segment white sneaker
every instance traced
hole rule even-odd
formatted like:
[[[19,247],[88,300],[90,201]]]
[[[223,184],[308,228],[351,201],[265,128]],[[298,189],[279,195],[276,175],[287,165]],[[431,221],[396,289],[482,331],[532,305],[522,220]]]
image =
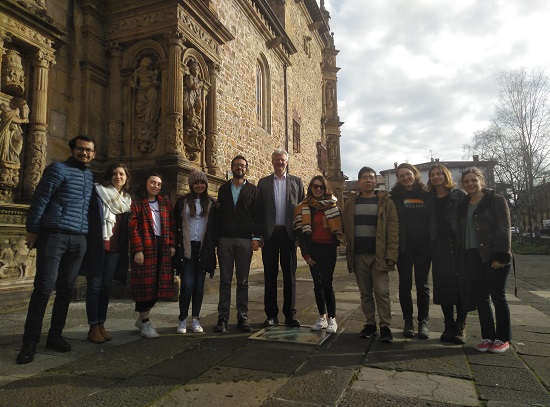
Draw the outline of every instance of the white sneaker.
[[[322,317],[318,319],[314,325],[311,325],[311,330],[317,331],[322,329],[326,329],[328,326],[327,319]]]
[[[149,321],[148,321],[144,323],[143,324],[140,334],[144,337],[150,339],[158,338],[160,336],[159,335],[156,331],[154,325]]]
[[[202,333],[203,331],[203,329],[201,325],[200,326],[200,321],[197,319],[193,319],[192,322],[192,329],[194,333]]]
[[[185,320],[179,322],[176,332],[179,334],[185,334],[186,332],[187,323],[186,325],[186,319],[183,319]]]
[[[335,318],[329,318],[328,325],[326,331],[328,333],[336,333],[337,329],[337,325],[336,320]]]
[[[135,327],[139,330],[141,331],[143,326],[143,323],[139,315],[135,323]],[[151,323],[155,329],[156,329],[156,327],[155,325]]]

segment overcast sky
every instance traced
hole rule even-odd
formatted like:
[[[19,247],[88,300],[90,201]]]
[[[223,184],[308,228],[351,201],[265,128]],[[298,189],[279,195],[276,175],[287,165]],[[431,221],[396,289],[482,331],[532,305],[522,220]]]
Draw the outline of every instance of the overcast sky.
[[[550,74],[550,0],[324,0],[331,17],[329,24],[335,35],[335,45],[340,51],[336,63],[341,69],[338,74],[338,103],[340,120],[346,123],[342,126],[341,153],[343,171],[351,179],[356,179],[359,168],[367,164],[378,171],[393,168],[393,163],[406,161],[415,164],[429,161],[432,156],[441,160],[460,160],[465,159],[462,146],[471,141],[473,133],[488,127],[498,95],[496,80],[498,73],[524,67],[529,71],[541,68]]]

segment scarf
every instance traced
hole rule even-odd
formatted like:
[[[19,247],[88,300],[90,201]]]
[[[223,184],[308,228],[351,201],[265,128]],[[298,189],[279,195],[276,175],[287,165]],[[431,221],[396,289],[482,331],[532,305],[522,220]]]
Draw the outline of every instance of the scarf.
[[[312,230],[311,223],[312,223],[310,207],[324,212],[323,225],[329,229],[332,234],[338,235],[342,235],[342,217],[341,212],[336,203],[336,197],[320,200],[319,201],[312,197],[308,197],[295,207],[293,225],[293,229],[297,230],[301,229],[303,234],[311,234]]]
[[[128,212],[130,212],[131,198],[127,193],[119,194],[115,187],[111,185],[105,187],[100,184],[95,184],[95,190],[102,202],[103,219],[102,232],[103,240],[109,240],[113,234],[113,229],[116,223],[116,215]]]

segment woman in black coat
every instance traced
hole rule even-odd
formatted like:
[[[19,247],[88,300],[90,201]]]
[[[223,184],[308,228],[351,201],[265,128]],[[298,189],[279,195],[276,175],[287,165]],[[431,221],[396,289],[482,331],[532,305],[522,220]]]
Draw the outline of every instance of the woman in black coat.
[[[128,252],[128,218],[131,202],[131,198],[127,191],[132,182],[127,166],[121,163],[114,163],[108,167],[101,183],[95,184],[89,207],[89,232],[87,236],[87,249],[81,268],[87,279],[86,304],[87,319],[90,326],[88,340],[93,343],[103,343],[112,339],[111,334],[104,329],[110,297],[111,283],[114,275],[118,273],[119,279],[125,280],[129,265]]]
[[[473,290],[478,312],[482,336],[482,341],[474,348],[481,352],[503,353],[508,349],[511,338],[510,312],[505,293],[507,279],[510,270],[511,254],[511,226],[509,209],[504,197],[484,188],[484,177],[479,169],[472,167],[462,172],[462,184],[464,189],[468,194],[459,210],[462,235],[465,251],[465,264],[473,282]],[[494,307],[494,317],[491,301]]]
[[[432,253],[433,303],[440,304],[444,315],[445,329],[439,340],[446,342],[465,343],[465,329],[467,312],[474,309],[471,305],[471,284],[468,276],[464,269],[462,259],[462,248],[458,214],[459,205],[465,197],[465,193],[459,189],[456,189],[450,172],[443,164],[435,164],[428,170],[429,180],[427,184],[428,198],[426,202],[429,216],[430,238]]]

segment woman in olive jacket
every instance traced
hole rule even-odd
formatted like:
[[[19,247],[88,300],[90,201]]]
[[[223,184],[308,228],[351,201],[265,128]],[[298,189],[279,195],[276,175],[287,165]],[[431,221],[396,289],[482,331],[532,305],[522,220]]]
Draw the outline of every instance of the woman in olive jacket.
[[[478,311],[483,341],[474,348],[481,352],[503,353],[508,349],[511,338],[510,312],[505,293],[507,278],[510,270],[511,252],[511,226],[509,209],[504,197],[484,188],[484,177],[479,169],[472,167],[462,172],[462,184],[464,189],[468,194],[459,209],[462,236],[465,250],[465,264],[473,282],[473,291]],[[491,304],[491,299],[494,307],[494,318]]]

